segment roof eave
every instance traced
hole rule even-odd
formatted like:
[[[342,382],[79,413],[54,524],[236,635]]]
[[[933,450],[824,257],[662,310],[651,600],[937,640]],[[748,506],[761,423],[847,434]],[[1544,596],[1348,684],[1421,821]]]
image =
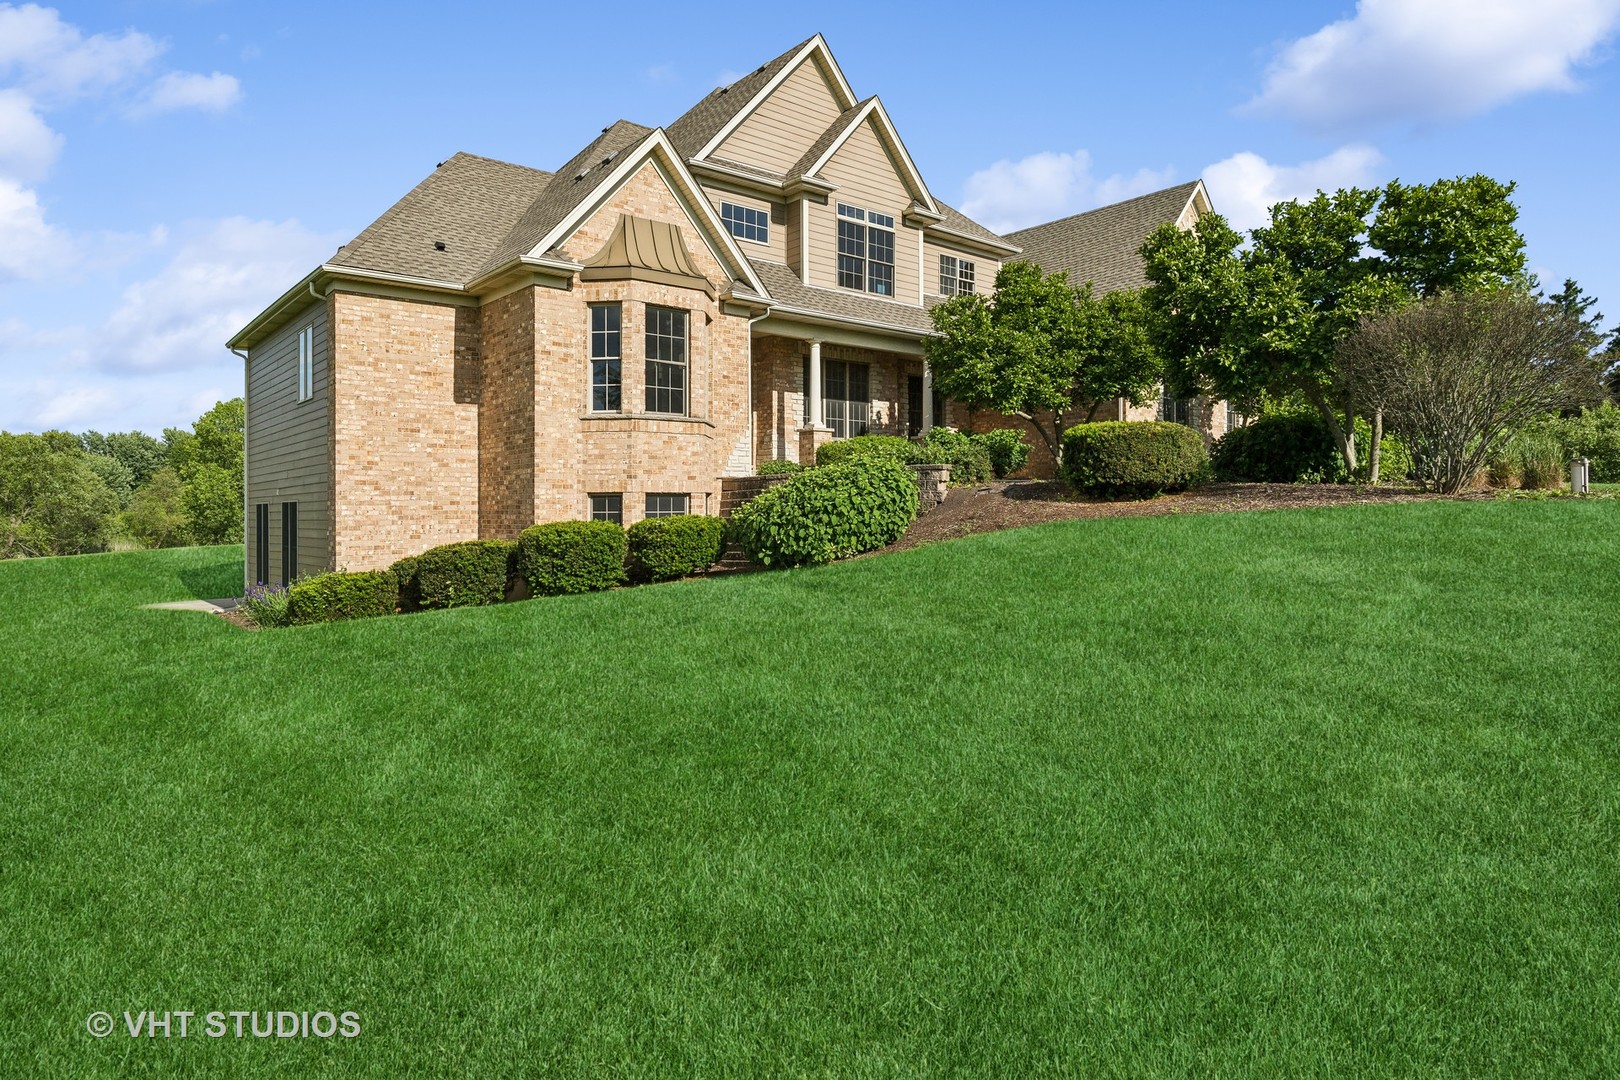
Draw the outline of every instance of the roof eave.
[[[993,240],[956,230],[940,224],[925,226],[925,233],[933,233],[942,234],[960,246],[969,247],[999,255],[1017,255],[1023,252],[1023,248],[1005,241]]]

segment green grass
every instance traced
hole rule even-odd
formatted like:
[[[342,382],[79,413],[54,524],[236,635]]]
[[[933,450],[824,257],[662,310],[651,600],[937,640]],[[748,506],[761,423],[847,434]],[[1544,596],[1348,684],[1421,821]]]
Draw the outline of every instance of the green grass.
[[[204,615],[138,609],[145,602],[229,593],[240,578],[237,549],[136,553],[0,564],[0,1059],[0,1074],[38,1076],[1612,1076],[1620,1071],[1620,912],[1615,641],[1620,640],[1619,505],[1571,501],[1450,503],[1083,522],[1001,533],[823,568],[252,635]],[[89,1037],[92,1010],[358,1010],[363,1033],[355,1040]]]

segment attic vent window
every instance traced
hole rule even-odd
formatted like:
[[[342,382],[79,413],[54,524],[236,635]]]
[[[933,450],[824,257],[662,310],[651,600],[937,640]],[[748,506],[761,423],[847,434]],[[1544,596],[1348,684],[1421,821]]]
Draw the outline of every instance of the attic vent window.
[[[434,250],[442,252],[447,250],[447,244],[443,240],[434,242]]]

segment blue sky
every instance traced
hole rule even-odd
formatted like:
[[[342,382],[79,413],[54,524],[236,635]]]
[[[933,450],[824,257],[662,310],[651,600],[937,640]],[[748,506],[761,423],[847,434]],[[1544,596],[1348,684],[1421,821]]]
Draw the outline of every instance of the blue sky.
[[[679,14],[675,4],[281,5],[136,0],[51,7],[0,4],[0,429],[151,430],[187,423],[216,399],[240,393],[241,365],[222,343],[237,328],[457,150],[553,169],[615,118],[665,125],[705,94],[818,31],[825,35],[858,96],[879,94],[934,192],[996,228],[1018,228],[1203,175],[1219,210],[1249,227],[1272,201],[1343,185],[1483,173],[1515,182],[1532,267],[1553,285],[1574,276],[1620,320],[1620,218],[1609,200],[1620,93],[1613,54],[1620,0],[1367,0],[1339,3],[985,5],[826,5],[819,16],[779,11]]]

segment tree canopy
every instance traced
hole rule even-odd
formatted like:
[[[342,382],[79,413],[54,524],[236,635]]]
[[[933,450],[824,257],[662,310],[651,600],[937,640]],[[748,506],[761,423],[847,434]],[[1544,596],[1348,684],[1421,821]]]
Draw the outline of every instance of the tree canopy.
[[[1020,416],[1030,421],[1055,459],[1059,458],[1066,419],[1083,406],[1093,414],[1099,403],[1121,397],[1140,403],[1156,386],[1163,373],[1157,343],[1147,328],[1147,311],[1138,292],[1117,292],[1097,297],[1089,285],[1076,289],[1062,273],[1046,274],[1030,262],[1010,262],[997,273],[995,295],[967,294],[946,300],[931,311],[937,335],[924,345],[936,388],[947,397],[970,406]]]

